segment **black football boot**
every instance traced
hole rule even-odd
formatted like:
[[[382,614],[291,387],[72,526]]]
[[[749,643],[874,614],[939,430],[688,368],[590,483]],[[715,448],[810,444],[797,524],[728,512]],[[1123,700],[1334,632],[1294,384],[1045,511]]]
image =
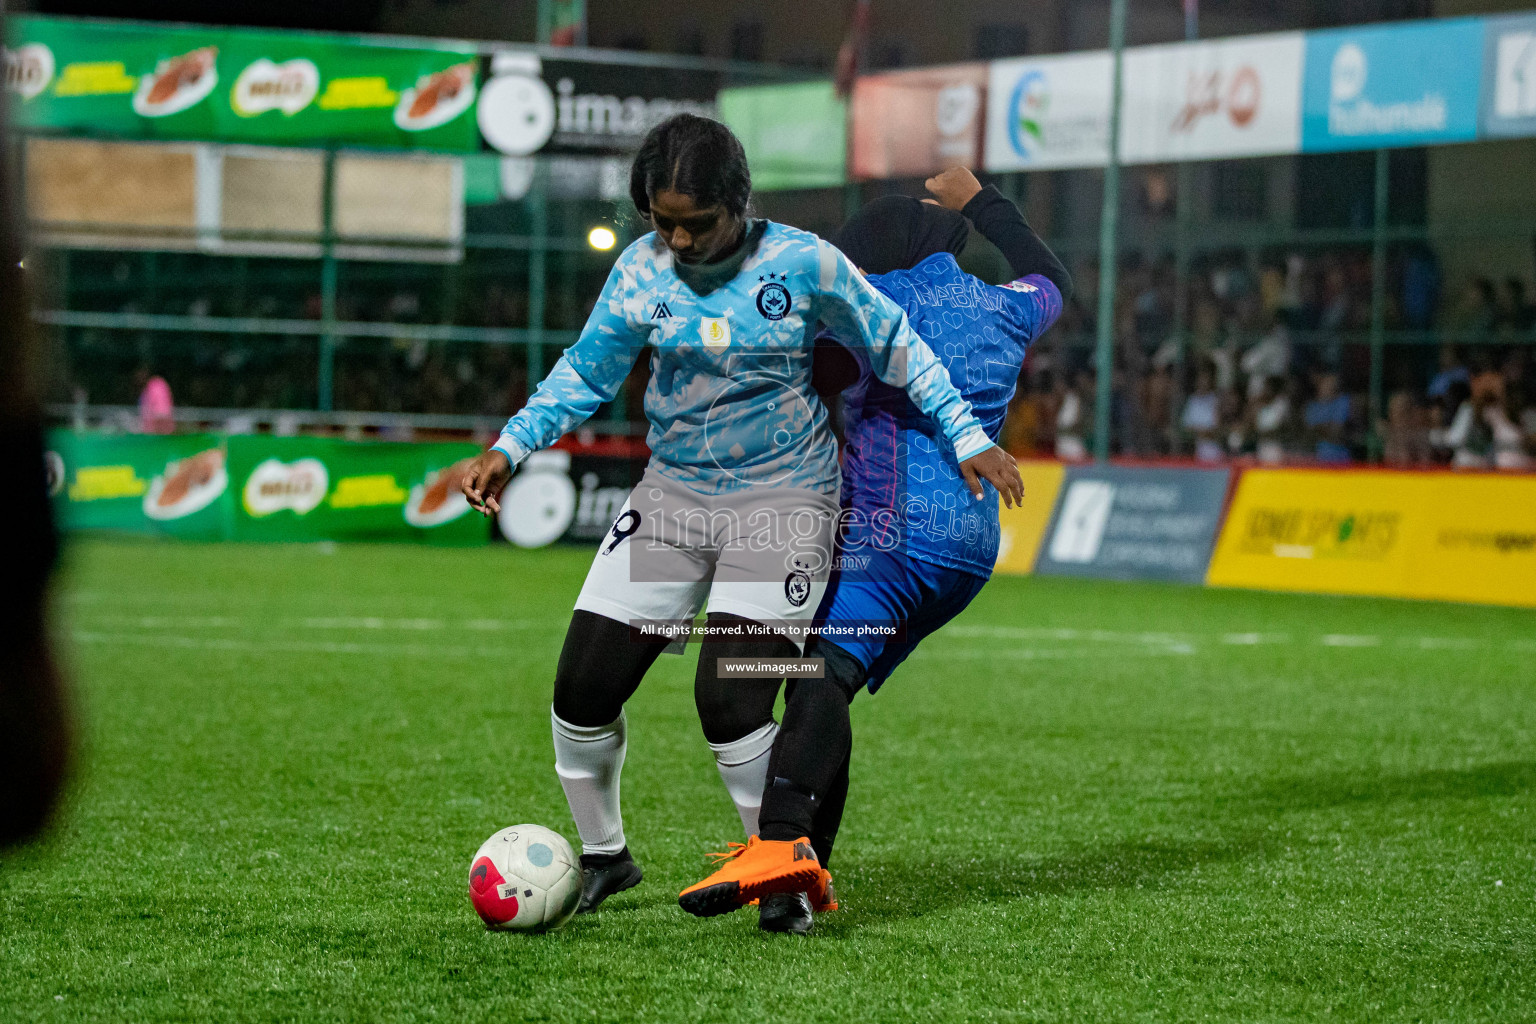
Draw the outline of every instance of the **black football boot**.
[[[580,859],[582,874],[581,898],[577,914],[593,913],[608,897],[637,885],[643,878],[642,870],[633,859],[626,846],[615,854],[581,854]]]
[[[814,923],[812,904],[805,892],[771,894],[761,899],[759,928],[763,931],[804,935],[812,931]]]

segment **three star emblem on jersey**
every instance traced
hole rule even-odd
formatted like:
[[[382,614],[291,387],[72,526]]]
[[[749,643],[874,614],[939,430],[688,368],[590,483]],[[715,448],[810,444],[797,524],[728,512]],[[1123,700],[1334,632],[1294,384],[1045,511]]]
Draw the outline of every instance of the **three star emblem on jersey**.
[[[757,294],[756,305],[759,312],[765,319],[773,321],[781,320],[789,311],[792,297],[783,283],[786,275],[770,273],[759,277],[759,282],[766,282]]]
[[[725,317],[714,318],[706,317],[701,319],[699,331],[702,342],[706,348],[715,349],[722,349],[730,345],[731,337],[729,319]]]

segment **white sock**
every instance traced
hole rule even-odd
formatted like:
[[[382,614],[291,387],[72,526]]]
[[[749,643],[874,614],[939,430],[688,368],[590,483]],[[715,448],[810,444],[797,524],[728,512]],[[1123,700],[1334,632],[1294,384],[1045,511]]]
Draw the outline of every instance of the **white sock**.
[[[623,713],[611,724],[591,728],[572,725],[555,715],[552,708],[552,729],[557,771],[586,854],[614,854],[626,847],[620,805],[620,777],[626,750],[626,720]]]
[[[758,818],[764,790],[772,745],[779,731],[778,723],[771,721],[763,727],[738,740],[723,744],[708,744],[715,755],[718,769],[728,791],[736,806],[747,836],[756,836],[759,832]]]

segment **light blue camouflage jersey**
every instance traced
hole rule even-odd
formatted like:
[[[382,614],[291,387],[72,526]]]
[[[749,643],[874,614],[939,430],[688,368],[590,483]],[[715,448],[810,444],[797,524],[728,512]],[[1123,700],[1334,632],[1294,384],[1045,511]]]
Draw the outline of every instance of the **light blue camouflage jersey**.
[[[818,320],[835,330],[840,338],[866,349],[873,374],[904,391],[936,423],[962,462],[993,444],[929,346],[911,329],[901,308],[870,285],[836,248],[813,234],[773,222],[753,220],[739,254],[717,265],[675,266],[669,249],[651,232],[630,245],[618,259],[578,340],[566,351],[526,405],[511,418],[495,445],[515,465],[531,452],[549,446],[616,396],[644,345],[654,346],[645,404],[654,469],[702,494],[718,494],[758,487],[798,487],[835,495],[840,484],[837,451],[824,406],[811,388],[811,368]]]

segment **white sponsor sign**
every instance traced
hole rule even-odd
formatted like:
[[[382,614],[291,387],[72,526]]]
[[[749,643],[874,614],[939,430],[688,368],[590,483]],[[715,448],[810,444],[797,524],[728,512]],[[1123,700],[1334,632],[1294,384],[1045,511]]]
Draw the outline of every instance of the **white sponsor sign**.
[[[297,58],[281,63],[261,57],[246,67],[237,78],[231,94],[231,106],[237,114],[248,118],[274,109],[291,116],[303,110],[314,100],[319,88],[320,74],[316,65],[308,59]]]
[[[576,489],[569,477],[570,455],[565,451],[548,450],[532,454],[524,461],[499,500],[498,525],[503,536],[516,546],[526,548],[543,547],[559,539],[570,526],[576,513],[577,501]]]
[[[1123,71],[1124,91],[1120,138],[1122,159],[1126,164],[1299,152],[1301,135],[1301,85],[1305,51],[1304,36],[1298,32],[1133,48],[1126,52]]]
[[[1523,118],[1536,116],[1536,32],[1507,32],[1497,39],[1494,99],[1494,112],[1498,118]]]
[[[249,515],[259,518],[288,509],[301,516],[317,508],[329,489],[329,479],[325,465],[315,458],[303,458],[287,464],[273,457],[260,463],[251,473],[243,490],[244,505]]]
[[[1100,166],[1107,162],[1112,66],[1108,51],[996,61],[990,66],[985,139],[985,168],[991,171]]]
[[[1056,562],[1069,563],[1090,563],[1097,559],[1114,502],[1116,487],[1110,482],[1099,480],[1080,480],[1072,483],[1065,494],[1055,530],[1050,542],[1050,558]]]
[[[21,46],[14,50],[2,47],[6,84],[7,89],[25,101],[29,101],[42,93],[52,81],[55,73],[55,58],[50,48],[40,43],[29,43]]]

